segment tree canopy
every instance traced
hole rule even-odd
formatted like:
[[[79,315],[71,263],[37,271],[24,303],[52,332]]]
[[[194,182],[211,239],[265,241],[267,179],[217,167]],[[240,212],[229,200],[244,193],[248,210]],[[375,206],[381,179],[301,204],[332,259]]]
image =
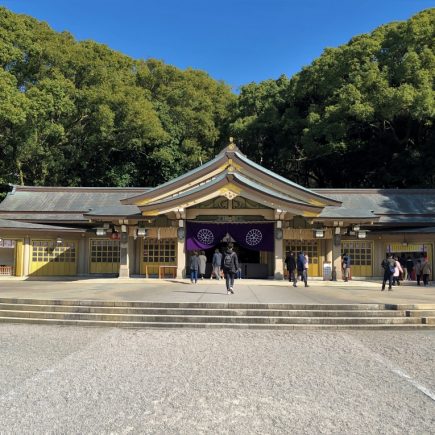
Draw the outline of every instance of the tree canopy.
[[[183,71],[157,60],[134,60],[103,45],[90,41],[78,42],[68,33],[56,33],[45,24],[26,16],[11,13],[4,8],[0,9],[0,183],[15,182],[28,184],[67,185],[110,185],[115,186],[154,185],[182,173],[208,159],[223,145],[221,134],[222,125],[228,114],[228,106],[235,97],[228,85],[214,80],[204,72],[190,69]]]
[[[77,42],[68,32],[56,33],[46,24],[0,7],[0,184],[13,183],[36,185],[103,186],[153,186],[179,175],[209,159],[224,146],[231,134],[248,157],[290,179],[308,186],[353,187],[435,187],[435,151],[433,129],[435,106],[433,93],[435,64],[435,9],[426,10],[407,21],[383,25],[370,34],[356,36],[347,44],[337,48],[327,48],[320,57],[291,78],[285,76],[243,86],[238,96],[224,83],[213,79],[205,72],[191,69],[181,70],[156,59],[136,60],[92,41]]]
[[[338,48],[327,48],[319,58],[290,79],[282,78],[244,86],[236,103],[231,128],[243,149],[252,154],[256,149],[258,159],[277,172],[306,185],[332,187],[392,187],[435,186],[435,142],[433,132],[435,109],[433,88],[435,68],[434,42],[435,38],[435,9],[424,11],[407,21],[389,24],[376,29],[373,33],[354,37],[349,43]]]

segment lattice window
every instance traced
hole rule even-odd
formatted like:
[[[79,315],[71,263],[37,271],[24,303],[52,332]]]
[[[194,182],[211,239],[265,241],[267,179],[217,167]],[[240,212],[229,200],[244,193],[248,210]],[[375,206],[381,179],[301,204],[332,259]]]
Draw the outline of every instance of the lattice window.
[[[285,257],[292,251],[297,255],[301,251],[308,255],[310,264],[318,264],[319,249],[319,245],[317,240],[304,240],[300,241],[296,240],[285,240]]]
[[[118,263],[120,260],[120,248],[119,241],[115,240],[99,240],[91,239],[91,262],[96,263]]]
[[[143,260],[146,263],[176,263],[176,239],[144,239],[144,243]]]
[[[369,241],[341,241],[341,252],[343,255],[346,251],[350,255],[351,261],[352,266],[372,266],[372,243]]]
[[[33,241],[32,244],[33,247],[32,252],[32,262],[54,262],[67,263],[76,261],[76,250],[75,243],[73,242],[64,241],[62,244],[59,244],[54,241],[43,240],[41,241]]]

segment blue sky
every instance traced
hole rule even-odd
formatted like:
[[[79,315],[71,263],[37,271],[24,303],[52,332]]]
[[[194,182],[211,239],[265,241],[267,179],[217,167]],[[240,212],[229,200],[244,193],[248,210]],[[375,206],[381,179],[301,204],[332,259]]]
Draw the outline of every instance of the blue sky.
[[[213,78],[226,81],[236,90],[240,85],[279,77],[282,73],[290,76],[319,56],[325,47],[337,46],[347,42],[353,35],[370,32],[378,26],[392,21],[405,20],[420,11],[435,6],[435,0],[192,0],[0,0],[0,4],[18,13],[24,13],[46,22],[57,31],[67,30],[80,40],[93,39],[135,58],[157,58],[183,69],[189,67],[206,70]]]

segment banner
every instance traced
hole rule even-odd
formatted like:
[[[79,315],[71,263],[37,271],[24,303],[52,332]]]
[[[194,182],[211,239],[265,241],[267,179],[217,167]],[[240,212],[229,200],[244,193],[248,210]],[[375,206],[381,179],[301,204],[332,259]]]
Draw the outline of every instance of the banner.
[[[186,222],[186,248],[188,251],[199,250],[206,250],[219,245],[227,234],[234,240],[234,243],[248,249],[259,251],[274,251],[274,223],[225,223],[221,224],[211,223],[206,223]]]

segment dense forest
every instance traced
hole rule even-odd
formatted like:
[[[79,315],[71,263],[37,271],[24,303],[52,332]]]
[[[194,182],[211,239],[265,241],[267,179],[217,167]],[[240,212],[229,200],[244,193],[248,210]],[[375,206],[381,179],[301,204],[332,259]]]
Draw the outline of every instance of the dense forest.
[[[292,180],[307,186],[334,187],[435,187],[434,92],[435,50],[435,9],[425,10],[407,21],[384,25],[369,34],[356,36],[347,44],[337,48],[326,48],[321,56],[295,75],[243,86],[237,96],[227,84],[215,80],[204,72],[192,69],[182,70],[158,60],[136,60],[92,41],[77,42],[68,32],[56,33],[46,24],[27,16],[15,14],[0,7],[0,184],[87,186],[154,186],[199,165],[212,157],[226,145],[229,136],[234,136],[239,147],[248,157]]]

